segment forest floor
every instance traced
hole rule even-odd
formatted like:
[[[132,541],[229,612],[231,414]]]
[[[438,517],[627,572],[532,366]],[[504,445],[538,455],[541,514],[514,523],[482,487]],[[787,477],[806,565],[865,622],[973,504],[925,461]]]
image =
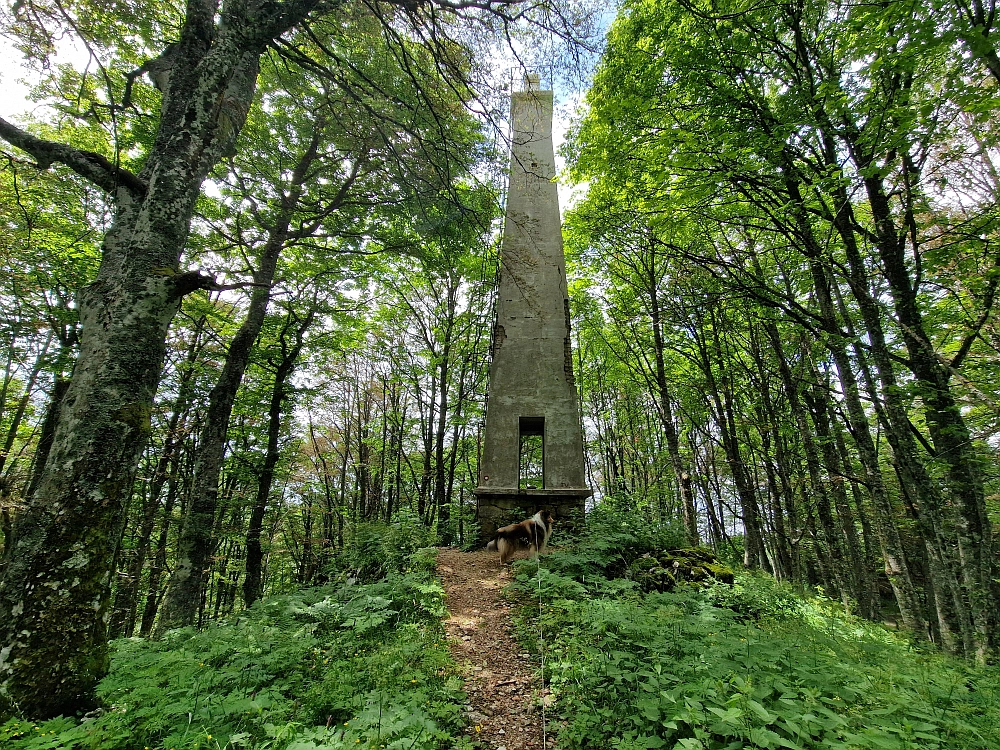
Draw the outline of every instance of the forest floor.
[[[469,700],[470,735],[477,745],[489,750],[542,750],[544,741],[549,749],[555,747],[549,730],[543,733],[542,701],[546,700],[545,692],[534,672],[538,662],[518,645],[512,634],[512,605],[501,597],[501,590],[510,580],[509,568],[501,569],[497,553],[481,552],[463,552],[450,548],[441,548],[437,560],[437,568],[445,589],[449,615],[445,623],[449,646],[455,661],[463,668]]]

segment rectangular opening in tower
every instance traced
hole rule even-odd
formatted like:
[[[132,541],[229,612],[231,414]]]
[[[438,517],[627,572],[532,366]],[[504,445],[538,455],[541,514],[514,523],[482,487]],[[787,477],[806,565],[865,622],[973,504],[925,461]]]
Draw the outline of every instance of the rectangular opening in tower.
[[[519,420],[519,481],[518,485],[520,489],[543,489],[545,485],[544,480],[544,417],[527,417],[521,416]]]

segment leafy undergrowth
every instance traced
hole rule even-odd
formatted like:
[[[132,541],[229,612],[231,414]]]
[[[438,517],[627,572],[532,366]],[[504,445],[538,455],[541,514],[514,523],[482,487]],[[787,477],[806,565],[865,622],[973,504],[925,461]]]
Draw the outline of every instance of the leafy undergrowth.
[[[524,608],[520,629],[522,640],[537,650],[540,624],[544,637],[545,673],[554,696],[560,747],[566,750],[581,748],[736,750],[741,748],[842,749],[953,748],[957,750],[1000,748],[1000,699],[996,668],[978,669],[956,660],[921,650],[880,626],[844,614],[835,603],[817,598],[805,599],[767,578],[739,574],[734,584],[682,585],[670,593],[642,593],[636,580],[607,578],[606,572],[627,569],[630,561],[598,541],[583,538],[573,550],[545,555],[540,566],[528,561],[519,564],[514,589],[532,604]],[[629,535],[619,527],[611,533]]]
[[[193,629],[172,630],[162,641],[124,640],[116,642],[111,673],[100,685],[100,697],[108,708],[101,716],[90,720],[60,719],[39,723],[12,721],[0,728],[0,747],[17,749],[66,748],[197,750],[236,748],[299,750],[361,748],[422,750],[463,746],[453,735],[461,727],[464,693],[445,644],[440,618],[444,613],[443,590],[433,576],[434,550],[424,550],[407,558],[407,571],[374,583],[324,587],[267,599],[235,618],[199,632]]]

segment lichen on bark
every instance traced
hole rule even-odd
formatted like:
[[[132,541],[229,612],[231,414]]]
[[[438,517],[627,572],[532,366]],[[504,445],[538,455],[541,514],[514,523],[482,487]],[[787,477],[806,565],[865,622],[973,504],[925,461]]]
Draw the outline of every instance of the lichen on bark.
[[[268,43],[303,19],[316,0],[289,0],[268,5],[266,18],[259,3],[227,3],[218,14],[204,3],[189,3],[169,72],[157,135],[142,169],[136,176],[117,171],[70,148],[35,139],[11,124],[0,120],[0,137],[29,152],[41,166],[58,160],[112,193],[116,205],[113,223],[104,240],[98,278],[79,294],[81,326],[80,352],[36,489],[14,521],[11,557],[0,582],[0,718],[14,713],[33,718],[79,713],[94,706],[94,688],[108,667],[107,627],[111,577],[139,455],[148,436],[150,412],[163,362],[167,329],[185,291],[175,280],[200,186],[213,165],[232,148],[254,95],[259,57]]]

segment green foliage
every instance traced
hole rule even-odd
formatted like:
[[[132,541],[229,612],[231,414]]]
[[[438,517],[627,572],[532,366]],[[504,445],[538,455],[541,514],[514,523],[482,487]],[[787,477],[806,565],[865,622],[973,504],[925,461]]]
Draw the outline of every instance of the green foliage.
[[[780,576],[826,585],[873,617],[883,561],[855,553],[859,517],[890,533],[886,557],[906,560],[909,542],[895,542],[896,529],[958,560],[957,513],[986,515],[997,474],[982,470],[986,485],[955,483],[959,465],[988,466],[993,448],[971,436],[997,433],[984,405],[996,395],[994,356],[976,343],[977,312],[994,306],[980,292],[996,264],[981,251],[997,241],[997,181],[957,197],[982,169],[963,144],[997,139],[997,127],[979,118],[997,108],[997,87],[967,73],[986,51],[955,39],[954,12],[939,4],[752,3],[699,3],[628,0],[620,5],[581,117],[566,146],[570,175],[587,184],[587,195],[568,214],[566,239],[585,299],[576,301],[584,414],[593,428],[592,464],[602,489],[670,510],[679,492],[657,494],[684,473],[726,513],[747,519],[746,562],[756,566],[767,546]],[[929,577],[936,589],[924,601],[945,600],[956,587],[969,590],[969,614],[961,600],[942,640],[957,651],[979,639],[963,622],[995,620],[990,582],[973,582],[989,563]],[[840,481],[827,488],[829,477],[859,477],[884,475],[873,487],[870,505],[850,513]],[[923,610],[904,575],[897,587],[906,624],[922,634],[918,621],[938,619],[932,605]],[[763,547],[755,532],[751,494],[773,499]],[[916,525],[902,498],[926,497],[919,507],[942,509],[941,520]],[[818,539],[789,544],[803,517],[818,510]],[[891,462],[913,465],[920,478],[896,477]],[[864,576],[840,576],[836,560],[848,559]],[[664,462],[670,424],[679,430],[677,447]],[[788,481],[808,463],[813,466],[800,489]],[[962,379],[930,374],[939,365],[963,372]],[[823,473],[806,457],[815,447],[822,456]],[[828,490],[836,500],[833,514],[825,510]],[[709,525],[718,540],[726,524]],[[955,495],[940,505],[937,492]]]
[[[456,747],[452,733],[460,727],[463,695],[438,623],[444,612],[443,589],[433,577],[434,551],[424,551],[404,559],[407,574],[391,574],[378,584],[318,588],[263,600],[234,620],[215,624],[201,632],[189,628],[169,632],[161,642],[132,639],[116,641],[111,674],[100,684],[99,695],[107,709],[98,717],[80,722],[64,718],[36,724],[14,720],[0,727],[0,746],[20,750],[51,748],[159,748],[168,749],[275,748],[297,750],[320,748],[423,748]]]
[[[730,585],[711,585],[707,591],[707,600],[716,606],[729,609],[736,613],[739,618],[759,621],[764,619],[783,620],[794,618],[802,618],[808,609],[800,598],[789,588],[764,575],[743,574]]]
[[[437,542],[435,531],[423,524],[415,514],[407,509],[394,514],[391,523],[373,522],[358,523],[354,528],[352,539],[335,562],[335,566],[348,572],[360,582],[371,582],[381,580],[391,573],[402,571],[406,565],[412,563],[412,556],[419,550],[430,547]]]
[[[625,577],[633,564],[645,555],[658,554],[685,546],[683,530],[679,526],[667,524],[652,524],[638,512],[626,513],[608,512],[604,507],[600,507],[588,516],[586,524],[576,533],[559,532],[559,541],[565,548],[555,555],[547,557],[545,566],[549,571],[573,578],[591,590],[607,585],[610,579]],[[523,570],[534,570],[534,565],[529,562]]]
[[[1000,743],[995,669],[978,669],[946,657],[922,652],[880,626],[844,614],[835,603],[821,598],[803,599],[767,577],[738,574],[733,585],[714,582],[703,588],[680,588],[670,593],[639,594],[633,581],[627,590],[602,591],[608,583],[567,574],[581,565],[580,550],[543,556],[541,564],[522,562],[514,588],[533,599],[518,624],[521,637],[530,648],[539,649],[538,632],[544,633],[545,668],[560,724],[559,744],[564,748],[661,748],[715,750],[750,748],[956,748],[992,748]]]

